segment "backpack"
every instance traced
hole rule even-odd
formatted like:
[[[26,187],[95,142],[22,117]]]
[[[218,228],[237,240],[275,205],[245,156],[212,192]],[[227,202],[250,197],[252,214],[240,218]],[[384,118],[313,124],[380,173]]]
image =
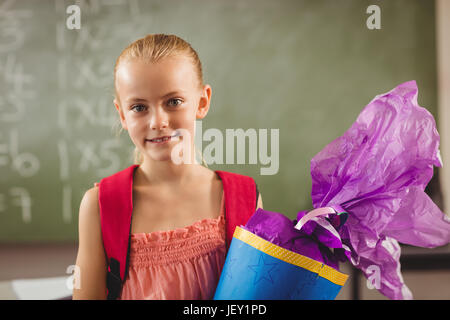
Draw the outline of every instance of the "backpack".
[[[108,269],[106,282],[108,291],[107,300],[114,300],[118,298],[121,292],[122,286],[127,276],[129,259],[131,231],[131,222],[133,205],[132,196],[134,171],[140,165],[133,165],[127,168],[101,180],[99,186],[99,202],[102,236],[103,244],[108,264]],[[216,170],[216,173],[222,181],[224,191],[225,203],[226,247],[228,251],[233,235],[236,226],[246,224],[251,215],[255,212],[259,193],[255,181],[251,177],[229,172]]]

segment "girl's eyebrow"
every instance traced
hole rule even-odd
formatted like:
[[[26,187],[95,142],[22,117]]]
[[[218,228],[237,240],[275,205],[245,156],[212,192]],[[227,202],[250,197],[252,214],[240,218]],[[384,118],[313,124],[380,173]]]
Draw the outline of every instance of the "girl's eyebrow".
[[[130,102],[143,102],[147,101],[146,99],[138,98],[130,98],[125,101]]]
[[[127,102],[146,102],[147,100],[142,98],[132,97],[127,99]],[[161,98],[165,98],[172,95],[184,93],[183,92],[182,90],[177,90],[179,91],[172,91],[162,96]]]

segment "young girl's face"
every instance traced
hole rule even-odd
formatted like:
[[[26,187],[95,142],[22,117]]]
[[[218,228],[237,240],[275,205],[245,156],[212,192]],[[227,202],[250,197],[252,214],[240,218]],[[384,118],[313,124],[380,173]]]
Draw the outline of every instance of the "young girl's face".
[[[148,141],[159,137],[172,136],[177,133],[178,128],[184,135],[179,139],[186,139],[185,135],[188,133],[193,147],[195,128],[195,120],[204,118],[208,112],[211,92],[211,87],[207,85],[201,87],[192,62],[187,57],[181,56],[176,57],[167,57],[154,64],[135,59],[121,63],[116,72],[116,85],[117,99],[114,103],[119,113],[122,127],[129,132],[130,138],[143,155],[144,159],[149,157],[153,160],[166,161],[171,159],[171,153],[174,146],[181,142],[174,139],[161,143]]]

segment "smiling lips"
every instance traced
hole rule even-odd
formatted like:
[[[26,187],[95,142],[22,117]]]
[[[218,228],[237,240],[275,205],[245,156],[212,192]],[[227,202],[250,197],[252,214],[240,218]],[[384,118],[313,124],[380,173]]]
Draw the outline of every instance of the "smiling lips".
[[[163,136],[165,137],[156,138],[148,140],[148,141],[153,142],[161,142],[165,141],[170,140],[171,136]]]
[[[176,134],[172,136],[165,136],[151,139],[145,140],[153,143],[160,143],[168,141],[172,139],[173,138],[178,136],[178,134]]]

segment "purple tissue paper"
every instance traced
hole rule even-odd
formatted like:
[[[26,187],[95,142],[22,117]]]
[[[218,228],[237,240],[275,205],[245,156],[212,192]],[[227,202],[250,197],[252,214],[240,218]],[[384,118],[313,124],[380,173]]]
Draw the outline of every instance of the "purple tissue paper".
[[[378,277],[379,291],[390,299],[412,299],[412,293],[404,283],[400,269],[400,243],[429,248],[445,245],[450,242],[450,221],[424,191],[433,175],[433,166],[442,167],[439,151],[439,136],[433,116],[424,108],[420,107],[417,102],[418,89],[415,81],[407,81],[389,92],[377,96],[362,110],[356,121],[343,135],[329,144],[311,160],[312,193],[312,207],[317,208],[339,205],[348,213],[348,219],[341,225],[340,216],[330,215],[314,217],[299,230],[294,228],[296,221],[291,220],[279,213],[258,209],[245,226],[247,230],[289,250],[302,254],[338,269],[339,262],[348,260],[368,277]],[[299,211],[297,221],[308,212]]]

